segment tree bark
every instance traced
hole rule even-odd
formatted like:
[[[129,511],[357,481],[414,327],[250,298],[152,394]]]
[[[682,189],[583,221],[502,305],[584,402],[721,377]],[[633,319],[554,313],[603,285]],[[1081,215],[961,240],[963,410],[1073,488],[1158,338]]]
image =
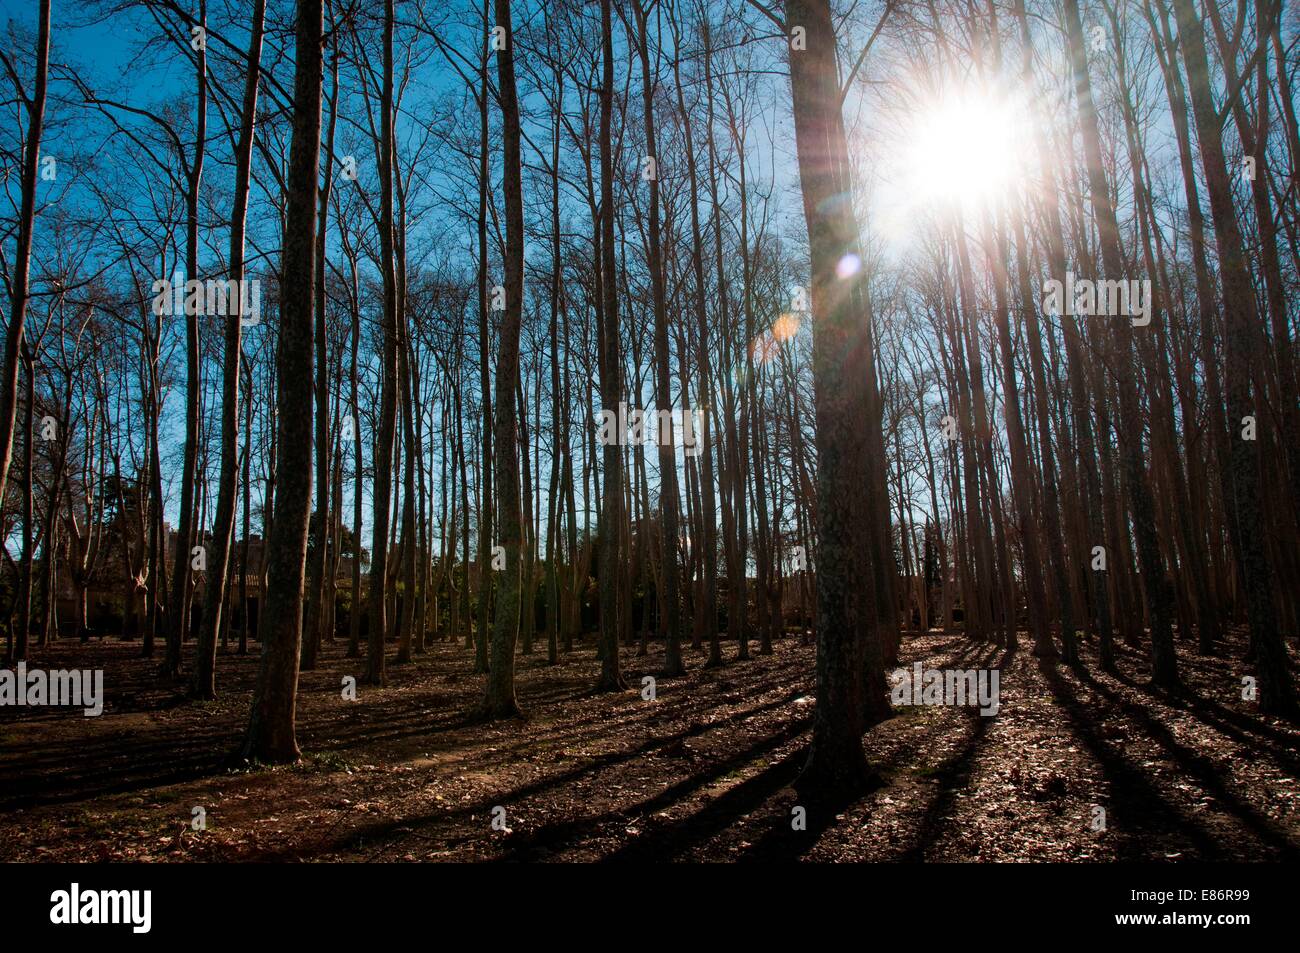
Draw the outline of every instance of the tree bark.
[[[273,528],[266,545],[268,570],[262,633],[263,652],[243,756],[265,762],[294,762],[300,757],[294,726],[302,620],[304,576],[311,497],[313,323],[316,211],[320,137],[323,60],[323,21],[321,0],[298,0],[295,30],[294,118],[287,183],[288,201],[282,267],[283,289],[276,359],[279,384],[277,396],[280,466]]]

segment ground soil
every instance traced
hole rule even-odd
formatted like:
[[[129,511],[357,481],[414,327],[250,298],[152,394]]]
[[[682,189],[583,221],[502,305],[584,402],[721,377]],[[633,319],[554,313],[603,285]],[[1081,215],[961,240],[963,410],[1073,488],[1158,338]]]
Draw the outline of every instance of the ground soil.
[[[389,665],[389,686],[343,700],[342,680],[363,670],[337,643],[325,646],[319,669],[302,674],[297,715],[303,762],[275,768],[231,762],[247,718],[258,659],[226,653],[218,658],[219,700],[188,702],[183,682],[163,683],[131,642],[57,642],[28,665],[105,669],[106,708],[96,719],[68,710],[0,708],[0,860],[425,861],[438,860],[927,861],[1296,860],[1300,853],[1300,728],[1260,715],[1255,702],[1242,700],[1241,635],[1218,657],[1197,657],[1190,642],[1179,643],[1188,696],[1174,701],[1146,688],[1146,653],[1120,645],[1119,675],[1101,673],[1090,645],[1080,671],[950,633],[905,637],[901,664],[962,668],[1001,666],[999,714],[984,718],[968,707],[902,707],[863,739],[881,784],[851,803],[810,813],[806,830],[792,830],[795,789],[813,714],[812,648],[789,636],[771,654],[738,662],[734,643],[724,643],[725,666],[706,670],[702,654],[687,650],[688,675],[656,681],[656,700],[642,699],[642,677],[659,672],[663,653],[623,650],[627,692],[592,695],[599,667],[589,644],[547,667],[543,651],[520,659],[517,681],[526,719],[477,724],[467,717],[483,691],[469,651],[439,642],[409,665]],[[206,830],[191,829],[196,806],[205,809]]]

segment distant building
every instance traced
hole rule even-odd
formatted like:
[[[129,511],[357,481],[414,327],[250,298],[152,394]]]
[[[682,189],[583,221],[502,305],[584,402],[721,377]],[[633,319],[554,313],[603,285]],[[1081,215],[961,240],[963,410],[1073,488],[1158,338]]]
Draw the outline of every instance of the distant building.
[[[61,633],[75,635],[78,598],[84,596],[87,627],[95,634],[120,631],[125,623],[128,597],[135,600],[137,614],[143,609],[145,588],[152,580],[141,585],[129,575],[120,549],[101,552],[83,592],[79,592],[67,558],[57,560],[55,579],[56,617]],[[240,610],[246,595],[251,616],[257,613],[261,599],[265,552],[265,542],[259,534],[250,534],[245,558],[243,539],[236,540],[230,554],[230,574],[228,604],[236,624],[242,624]],[[192,605],[196,620],[200,618],[208,577],[206,569],[195,569],[192,573],[193,596]],[[174,565],[178,532],[164,522],[165,543],[164,556],[169,579]],[[336,588],[351,589],[353,556],[341,556],[335,576]],[[213,535],[206,530],[194,546],[205,546],[210,553]],[[246,563],[248,567],[246,586],[242,569]]]

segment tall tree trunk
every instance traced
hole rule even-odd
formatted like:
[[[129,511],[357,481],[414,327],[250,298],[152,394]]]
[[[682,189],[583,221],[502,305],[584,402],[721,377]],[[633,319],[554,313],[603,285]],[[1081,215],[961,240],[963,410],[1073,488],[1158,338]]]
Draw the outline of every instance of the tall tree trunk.
[[[601,0],[602,58],[599,146],[601,178],[600,227],[600,265],[602,294],[600,348],[600,395],[602,409],[618,414],[622,397],[622,357],[619,346],[619,327],[614,218],[612,132],[614,81],[611,0]],[[599,517],[599,581],[601,673],[597,685],[597,691],[618,691],[626,687],[619,665],[619,637],[623,610],[619,581],[623,566],[621,539],[623,528],[624,463],[623,450],[617,439],[603,446],[604,497]]]
[[[321,0],[298,0],[295,30],[294,116],[287,183],[288,200],[282,267],[283,291],[276,359],[278,380],[278,440],[281,463],[272,533],[267,541],[268,580],[262,630],[263,654],[243,753],[244,757],[267,762],[290,762],[299,759],[294,723],[302,622],[304,576],[311,497],[313,323],[316,209],[320,138],[323,61],[323,20]]]
[[[660,476],[660,507],[662,522],[663,599],[667,610],[664,676],[676,676],[686,671],[681,656],[680,570],[678,557],[679,515],[679,498],[673,428],[659,426],[657,441]],[[659,181],[656,173],[648,181],[649,197],[648,266],[650,271],[654,325],[655,373],[655,407],[660,414],[672,406],[671,381],[667,310],[660,235]],[[647,13],[641,2],[637,0],[634,6],[639,34],[637,45],[643,80],[643,118],[648,156],[657,162],[654,110],[655,77],[651,75]],[[683,420],[690,410],[682,407]]]
[[[209,555],[204,608],[191,693],[195,698],[210,699],[216,696],[215,673],[217,638],[228,602],[230,557],[238,492],[239,390],[241,368],[242,303],[246,299],[240,290],[236,299],[241,305],[226,321],[221,416],[221,454],[218,496],[212,542],[213,551]],[[236,150],[235,193],[232,214],[228,273],[236,289],[241,289],[245,279],[244,256],[245,232],[265,14],[265,0],[255,0],[246,69],[239,138]]]
[[[1004,229],[995,223],[988,228],[997,233],[995,251],[990,263],[994,272],[995,319],[1003,379],[1003,400],[1012,470],[1012,486],[1017,518],[1020,525],[1029,620],[1035,655],[1048,657],[1056,655],[1048,625],[1047,598],[1042,572],[1043,558],[1033,504],[1032,473],[1026,442],[1025,428],[1021,417],[1019,392],[1011,337],[1006,266],[1010,256]],[[1011,616],[1008,627],[1013,644],[1015,629],[1015,604],[1007,607]]]
[[[200,437],[202,383],[198,303],[191,304],[187,297],[185,310],[187,367],[186,388],[186,420],[181,481],[181,496],[168,623],[166,651],[161,675],[175,677],[181,673],[181,647],[188,635],[191,591],[195,506],[195,488],[198,477],[198,456]],[[197,103],[193,160],[188,169],[186,256],[186,280],[198,280],[199,232],[199,202],[206,142],[207,94],[206,44],[200,44],[196,52]],[[206,0],[200,0],[199,26],[206,29]]]
[[[19,361],[30,294],[30,265],[36,207],[36,187],[48,86],[48,68],[51,28],[51,0],[40,0],[33,92],[27,102],[28,127],[25,142],[21,182],[22,194],[12,275],[10,282],[10,315],[6,335],[4,361],[0,379],[0,499],[3,499],[12,457],[13,434],[16,422]]]
[[[381,195],[380,231],[381,267],[383,274],[383,339],[380,418],[374,456],[372,552],[368,599],[370,622],[365,680],[367,684],[382,686],[385,682],[385,643],[387,628],[388,569],[393,458],[397,405],[397,290],[394,269],[393,172],[394,135],[393,120],[393,45],[394,23],[393,0],[384,0],[383,83],[381,107],[380,154]]]
[[[498,26],[505,28],[505,48],[497,52],[498,88],[503,124],[503,188],[506,217],[505,278],[506,303],[498,338],[494,427],[494,455],[499,515],[498,537],[505,552],[505,568],[500,573],[492,631],[490,661],[484,701],[485,716],[492,719],[521,715],[514,691],[514,654],[520,626],[520,603],[522,540],[517,396],[523,299],[524,259],[524,226],[520,119],[514,65],[514,38],[510,0],[494,0]]]
[[[483,20],[484,40],[478,98],[480,117],[477,236],[478,240],[477,269],[479,320],[479,367],[482,431],[480,468],[478,544],[478,572],[479,586],[474,627],[475,647],[475,673],[485,673],[488,668],[489,611],[493,586],[490,567],[493,541],[494,498],[492,476],[492,404],[489,351],[490,347],[487,230],[489,176],[488,55],[487,37],[489,32],[491,0],[483,0]]]
[[[713,454],[710,426],[711,413],[706,405],[711,395],[709,322],[706,304],[706,284],[703,249],[703,237],[697,201],[690,201],[690,211],[694,292],[693,300],[696,313],[696,351],[699,374],[700,432],[696,434],[696,450],[700,457],[701,523],[703,530],[693,544],[692,550],[702,549],[701,612],[706,634],[710,641],[709,665],[721,664],[717,617],[717,508]],[[685,103],[678,59],[674,59],[674,75],[678,108],[683,128],[690,195],[698,196],[697,168],[690,115]],[[674,44],[681,42],[674,25]]]
[[[330,511],[330,425],[325,268],[328,210],[332,187],[332,163],[338,107],[338,59],[336,51],[331,59],[332,74],[328,124],[325,139],[324,178],[319,190],[316,247],[317,266],[313,291],[315,303],[315,472],[316,502],[312,519],[312,537],[314,544],[308,576],[308,601],[301,664],[302,670],[312,670],[316,667],[323,622],[329,615],[326,606],[326,572],[332,523]]]
[[[866,429],[881,427],[881,421],[862,415],[867,399],[862,350],[867,336],[850,287],[858,277],[841,280],[835,271],[838,261],[859,249],[859,234],[851,202],[835,200],[845,193],[849,157],[840,107],[835,34],[828,0],[786,0],[786,23],[806,28],[806,49],[789,52],[798,166],[812,263],[813,365],[817,444],[817,518],[818,522],[816,704],[809,757],[798,782],[801,793],[827,799],[865,786],[871,774],[860,742],[863,729],[862,650],[880,652],[873,601],[874,591],[862,585],[870,577],[867,504],[859,488],[867,459]]]

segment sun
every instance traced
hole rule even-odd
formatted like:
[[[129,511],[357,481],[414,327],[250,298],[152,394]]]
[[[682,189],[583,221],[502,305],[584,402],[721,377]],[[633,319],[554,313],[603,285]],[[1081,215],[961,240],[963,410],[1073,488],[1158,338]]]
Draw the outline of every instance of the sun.
[[[905,132],[906,167],[910,193],[921,202],[976,204],[1001,197],[1012,190],[1023,174],[1021,158],[1027,145],[1023,109],[1012,99],[989,90],[964,88],[949,91],[916,115]]]
[[[899,240],[913,233],[919,220],[956,211],[967,211],[1002,202],[1016,193],[1026,175],[1026,156],[1033,152],[1028,105],[1002,87],[953,85],[940,92],[908,97],[907,103],[889,112],[888,161],[879,167],[878,189],[886,231]]]

